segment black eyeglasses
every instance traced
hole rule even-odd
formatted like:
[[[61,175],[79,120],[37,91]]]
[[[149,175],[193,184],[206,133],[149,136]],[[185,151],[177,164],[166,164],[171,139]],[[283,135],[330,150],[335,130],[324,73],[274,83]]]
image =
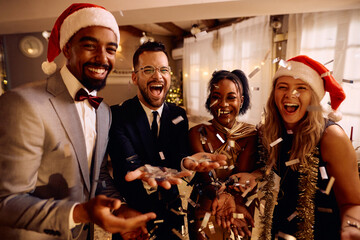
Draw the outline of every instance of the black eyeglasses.
[[[145,66],[134,72],[137,73],[138,71],[142,71],[145,75],[150,76],[151,76],[156,72],[154,71],[158,70],[160,74],[165,76],[166,75],[170,74],[171,70],[170,66],[155,67],[153,66]]]

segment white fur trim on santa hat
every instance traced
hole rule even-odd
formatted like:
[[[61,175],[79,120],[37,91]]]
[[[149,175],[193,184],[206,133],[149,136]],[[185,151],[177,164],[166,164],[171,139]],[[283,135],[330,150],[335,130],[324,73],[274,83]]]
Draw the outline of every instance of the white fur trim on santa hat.
[[[44,73],[48,75],[50,75],[54,73],[55,73],[55,72],[57,68],[57,66],[55,62],[52,62],[44,61],[41,66]]]
[[[72,36],[80,30],[80,29],[91,26],[101,26],[110,28],[115,34],[117,38],[117,44],[120,40],[120,34],[118,25],[114,17],[111,13],[104,9],[95,7],[90,7],[88,8],[83,8],[73,13],[66,18],[63,22],[61,26],[60,33],[60,49],[62,49]]]
[[[317,72],[312,68],[303,63],[295,61],[288,61],[288,65],[285,69],[285,67],[280,67],[275,74],[273,78],[273,82],[274,81],[280,77],[284,76],[288,76],[292,77],[296,79],[300,79],[309,84],[311,88],[312,88],[319,98],[320,101],[324,96],[325,95],[324,84],[323,80],[320,76],[318,72]]]

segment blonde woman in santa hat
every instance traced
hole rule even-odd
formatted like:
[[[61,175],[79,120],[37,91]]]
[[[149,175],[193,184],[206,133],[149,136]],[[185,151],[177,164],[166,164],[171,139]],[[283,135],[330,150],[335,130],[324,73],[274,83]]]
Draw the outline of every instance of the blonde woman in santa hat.
[[[302,55],[288,60],[286,66],[279,68],[274,77],[272,90],[266,106],[265,121],[261,129],[261,136],[262,144],[261,159],[266,165],[264,172],[265,179],[267,183],[262,189],[265,195],[261,218],[261,229],[260,239],[269,239],[275,236],[281,239],[329,239],[360,239],[360,184],[355,152],[349,139],[341,127],[328,118],[324,118],[320,103],[326,91],[330,93],[331,106],[335,112],[345,97],[343,90],[330,73],[322,64],[306,56]],[[277,180],[276,175],[280,176],[278,193],[277,197],[272,190]],[[336,114],[331,113],[333,119]]]

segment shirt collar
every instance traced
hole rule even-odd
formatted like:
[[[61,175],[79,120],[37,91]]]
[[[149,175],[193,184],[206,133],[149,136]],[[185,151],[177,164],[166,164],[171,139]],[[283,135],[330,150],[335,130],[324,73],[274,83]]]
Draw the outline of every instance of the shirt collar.
[[[69,92],[73,99],[74,99],[76,94],[81,88],[85,89],[88,93],[94,96],[98,95],[96,90],[94,90],[91,92],[88,91],[80,82],[69,70],[66,66],[65,64],[62,68],[61,67],[60,73],[67,88]]]
[[[140,99],[138,99],[146,114],[149,120],[151,115],[152,117],[152,112],[155,111],[157,111],[160,117],[161,118],[164,105],[164,102],[158,109],[154,110],[149,108],[140,101]]]

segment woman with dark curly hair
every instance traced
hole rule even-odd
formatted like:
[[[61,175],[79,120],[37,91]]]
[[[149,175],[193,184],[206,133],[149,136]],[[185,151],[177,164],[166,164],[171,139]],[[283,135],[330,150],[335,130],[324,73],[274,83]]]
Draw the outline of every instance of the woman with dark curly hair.
[[[229,238],[231,231],[237,236],[251,235],[248,225],[253,225],[253,219],[242,201],[241,193],[229,187],[234,180],[231,175],[242,172],[250,172],[254,170],[257,157],[257,135],[255,126],[247,123],[237,121],[237,116],[246,113],[250,106],[249,86],[248,81],[244,73],[240,70],[228,71],[222,70],[214,72],[209,83],[209,94],[206,103],[206,107],[214,118],[207,124],[200,124],[190,129],[189,135],[191,148],[194,153],[201,152],[221,153],[227,156],[227,165],[219,168],[210,172],[198,173],[192,181],[194,186],[191,198],[194,202],[188,207],[189,213],[189,226],[191,239],[224,239]],[[245,184],[250,185],[250,181],[245,182],[244,177],[239,178],[234,181],[244,189]],[[242,218],[237,218],[237,213],[241,213],[246,217]],[[206,220],[211,215],[210,219],[206,225]]]

